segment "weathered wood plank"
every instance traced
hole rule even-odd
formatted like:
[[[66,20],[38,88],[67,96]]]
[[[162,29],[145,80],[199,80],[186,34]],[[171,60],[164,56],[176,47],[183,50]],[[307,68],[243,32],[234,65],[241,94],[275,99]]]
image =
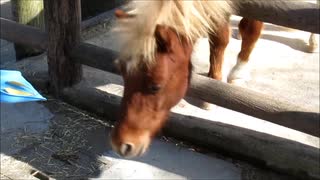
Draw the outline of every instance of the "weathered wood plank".
[[[26,45],[43,50],[46,50],[47,46],[47,34],[39,29],[31,26],[16,23],[16,22],[6,19],[0,17],[0,26],[1,30],[0,31],[0,35],[1,39],[2,39],[20,44]]]
[[[72,49],[71,54],[70,54],[72,58],[75,62],[87,65],[95,68],[100,69],[114,73],[117,73],[117,70],[113,63],[114,61],[118,56],[118,52],[116,52],[112,50],[100,47],[91,44],[85,43],[80,43]]]
[[[320,128],[319,113],[317,109],[307,109],[301,106],[292,104],[281,98],[259,93],[252,90],[228,84],[199,75],[193,73],[191,80],[188,95],[214,104],[246,114],[255,117],[280,125],[303,132],[320,138]]]
[[[73,85],[81,80],[82,76],[82,65],[70,60],[70,52],[73,47],[80,42],[80,28],[81,21],[80,4],[80,0],[65,1],[65,0],[44,0],[45,14],[48,27],[47,26],[48,34],[48,48],[47,52],[49,69],[49,74],[53,93],[57,96],[62,88]]]
[[[236,14],[240,16],[254,19],[270,23],[287,27],[301,30],[315,33],[320,34],[319,21],[320,12],[319,5],[311,3],[300,1],[279,0],[275,1],[250,0],[242,0],[240,1],[236,1],[238,10]]]

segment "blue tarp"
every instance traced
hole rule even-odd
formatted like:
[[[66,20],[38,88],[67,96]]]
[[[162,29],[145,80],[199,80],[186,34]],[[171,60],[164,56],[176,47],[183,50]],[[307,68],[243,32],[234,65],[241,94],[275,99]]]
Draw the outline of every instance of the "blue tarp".
[[[37,90],[35,90],[33,86],[26,80],[24,78],[21,73],[21,72],[13,70],[0,70],[1,74],[0,78],[1,84],[1,93],[0,102],[7,103],[17,103],[22,102],[39,101],[43,101],[47,100],[43,96],[39,94]],[[22,92],[20,93],[11,93],[13,92]]]

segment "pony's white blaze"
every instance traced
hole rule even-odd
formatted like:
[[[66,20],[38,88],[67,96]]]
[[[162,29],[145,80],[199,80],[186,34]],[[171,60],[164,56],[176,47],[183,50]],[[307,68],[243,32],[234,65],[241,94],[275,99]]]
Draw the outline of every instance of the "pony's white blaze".
[[[189,39],[192,43],[199,38],[207,35],[209,31],[214,32],[220,23],[224,23],[227,22],[228,15],[232,13],[232,10],[230,1],[210,0],[195,0],[191,1],[177,0],[151,0],[145,1],[140,0],[136,1],[133,1],[128,4],[128,8],[134,10],[128,13],[134,13],[135,16],[131,18],[118,19],[113,29],[113,31],[119,42],[121,53],[120,60],[125,62],[130,61],[130,68],[126,68],[129,70],[133,70],[137,69],[139,63],[143,63],[149,65],[153,62],[156,48],[156,40],[154,34],[155,29],[158,24],[167,26],[172,28],[179,34]]]

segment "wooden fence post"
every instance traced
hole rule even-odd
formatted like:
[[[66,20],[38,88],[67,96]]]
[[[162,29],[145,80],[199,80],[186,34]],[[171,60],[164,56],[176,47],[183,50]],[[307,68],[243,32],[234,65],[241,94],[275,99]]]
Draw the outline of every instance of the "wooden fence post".
[[[59,96],[60,92],[63,87],[67,87],[73,85],[81,80],[82,76],[82,68],[81,64],[74,63],[74,61],[71,61],[70,52],[73,47],[80,42],[81,20],[81,13],[80,0],[44,0],[45,15],[47,23],[48,39],[48,49],[47,53],[48,61],[48,70],[50,78],[50,84],[52,92],[55,96]]]

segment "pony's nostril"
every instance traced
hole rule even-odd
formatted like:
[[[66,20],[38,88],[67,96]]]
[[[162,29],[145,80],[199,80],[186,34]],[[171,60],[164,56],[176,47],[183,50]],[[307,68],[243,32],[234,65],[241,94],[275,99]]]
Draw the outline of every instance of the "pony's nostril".
[[[120,152],[122,156],[126,156],[130,154],[132,151],[134,147],[134,145],[130,143],[125,143],[123,144],[122,144],[120,148]]]

